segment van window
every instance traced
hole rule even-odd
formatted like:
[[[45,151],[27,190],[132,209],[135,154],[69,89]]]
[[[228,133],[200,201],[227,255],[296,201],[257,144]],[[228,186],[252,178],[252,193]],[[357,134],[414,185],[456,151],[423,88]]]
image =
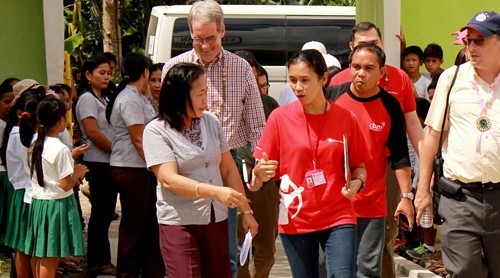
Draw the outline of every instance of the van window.
[[[247,50],[251,51],[262,65],[269,66],[280,66],[285,65],[289,58],[295,52],[301,49],[302,45],[308,41],[315,40],[322,42],[326,47],[329,53],[335,56],[349,52],[349,36],[351,29],[354,25],[354,20],[339,19],[289,18],[230,18],[226,17],[224,20],[226,28],[226,33],[223,39],[222,44],[225,49],[233,52],[239,50]],[[187,18],[177,18],[174,23],[172,43],[172,53],[171,58],[192,49],[192,43],[187,22]]]
[[[285,31],[285,19],[259,19],[253,18],[249,19],[243,18],[224,18],[226,28],[226,32],[222,42],[223,48],[232,52],[239,50],[248,50],[252,52],[258,61],[264,65],[285,65],[287,57],[284,50],[286,46]],[[184,52],[192,49],[192,43],[186,18],[177,18],[174,23],[172,45],[172,58]]]
[[[287,48],[289,57],[295,52],[301,49],[304,44],[309,41],[318,41],[324,44],[329,54],[336,56],[340,54],[344,54],[350,51],[349,46],[350,33],[352,28],[354,25],[354,20],[340,19],[322,19],[310,18],[306,19],[292,18],[287,18]]]

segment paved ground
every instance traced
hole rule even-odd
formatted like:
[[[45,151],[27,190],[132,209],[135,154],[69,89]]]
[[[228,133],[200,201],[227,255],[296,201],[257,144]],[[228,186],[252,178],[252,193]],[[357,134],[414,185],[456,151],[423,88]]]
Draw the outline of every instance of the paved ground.
[[[398,271],[398,275],[397,278],[410,277],[434,277],[436,276],[421,267],[401,257],[397,256],[397,258],[395,259]],[[270,277],[275,278],[284,278],[291,277],[290,268],[279,237],[276,243],[276,261],[271,272]],[[119,221],[113,221],[109,232],[112,247],[116,250],[118,241],[118,229]],[[83,213],[83,214],[87,224],[90,213],[90,205],[87,198],[82,195],[80,195]],[[2,277],[9,277],[10,269],[10,261],[5,258],[1,253],[0,256],[0,265],[2,260],[7,262],[3,263],[4,273],[0,275]],[[87,277],[84,271],[63,274],[58,277],[82,278]],[[116,264],[116,252],[112,252],[112,259],[114,264]],[[86,267],[85,260],[82,260],[81,268],[85,271]],[[120,212],[120,207],[118,201],[117,212]],[[111,276],[98,276],[101,277],[113,277]]]

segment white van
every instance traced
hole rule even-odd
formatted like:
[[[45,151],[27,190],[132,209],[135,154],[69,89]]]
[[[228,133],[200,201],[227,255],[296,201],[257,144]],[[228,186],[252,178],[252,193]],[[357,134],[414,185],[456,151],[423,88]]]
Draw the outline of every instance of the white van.
[[[283,85],[287,80],[286,63],[293,53],[301,49],[303,44],[312,40],[322,42],[326,47],[329,54],[336,56],[340,60],[349,54],[349,38],[351,30],[355,23],[355,7],[319,6],[250,5],[222,5],[226,30],[222,43],[225,49],[233,52],[239,50],[249,50],[254,54],[258,62],[264,66],[268,73],[270,84],[270,95],[277,99]],[[155,62],[166,62],[172,57],[192,49],[192,42],[187,21],[187,16],[191,7],[190,5],[180,5],[176,6],[157,6],[152,9],[146,45],[146,54]]]

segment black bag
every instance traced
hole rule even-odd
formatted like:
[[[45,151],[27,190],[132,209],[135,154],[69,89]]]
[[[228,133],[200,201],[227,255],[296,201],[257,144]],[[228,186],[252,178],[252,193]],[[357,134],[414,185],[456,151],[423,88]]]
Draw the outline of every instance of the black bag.
[[[444,161],[441,154],[443,141],[445,124],[447,119],[447,115],[449,106],[449,99],[450,93],[454,84],[459,70],[459,66],[457,65],[455,73],[448,91],[447,99],[444,114],[439,142],[438,151],[435,157],[434,162],[434,166],[433,170],[434,176],[434,185],[432,189],[433,193],[433,208],[434,214],[433,223],[439,225],[444,224],[444,219],[442,219],[438,212],[439,204],[440,199],[442,194],[448,196],[441,188],[448,188],[449,186],[441,184],[448,181],[452,182],[451,181],[443,177],[443,167]]]
[[[433,196],[433,210],[434,212],[433,223],[437,225],[440,225],[444,223],[444,219],[442,219],[438,212],[440,197],[441,199],[441,193],[439,189],[439,186],[440,180],[443,176],[443,165],[444,161],[441,156],[441,151],[438,151],[438,153],[439,157],[436,156],[434,164],[434,171],[433,169],[434,177],[434,184],[432,188]]]

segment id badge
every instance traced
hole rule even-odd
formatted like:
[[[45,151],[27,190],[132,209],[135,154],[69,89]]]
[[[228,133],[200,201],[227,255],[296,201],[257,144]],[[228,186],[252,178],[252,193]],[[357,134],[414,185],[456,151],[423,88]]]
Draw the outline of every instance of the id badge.
[[[326,179],[323,170],[319,169],[315,169],[317,170],[312,170],[307,172],[305,176],[306,181],[307,185],[309,188],[326,184]]]

